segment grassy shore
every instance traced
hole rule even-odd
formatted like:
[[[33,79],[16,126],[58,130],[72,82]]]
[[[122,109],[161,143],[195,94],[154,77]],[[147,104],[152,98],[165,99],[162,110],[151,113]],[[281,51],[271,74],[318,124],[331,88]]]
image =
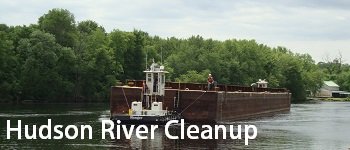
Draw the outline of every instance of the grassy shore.
[[[329,101],[344,102],[350,102],[350,97],[346,97],[348,98],[320,98],[320,100],[325,101]]]

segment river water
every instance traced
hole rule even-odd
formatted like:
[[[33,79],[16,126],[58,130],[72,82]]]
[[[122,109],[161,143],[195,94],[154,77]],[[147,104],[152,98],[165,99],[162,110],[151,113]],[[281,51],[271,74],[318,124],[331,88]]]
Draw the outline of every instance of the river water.
[[[101,137],[101,121],[109,119],[109,108],[108,104],[86,104],[82,105],[62,104],[46,104],[24,105],[0,105],[0,149],[318,149],[344,149],[346,150],[350,148],[350,103],[342,102],[323,102],[316,104],[292,104],[291,111],[287,113],[245,121],[233,122],[226,122],[223,124],[246,125],[251,124],[256,126],[258,130],[257,138],[254,140],[250,140],[248,146],[244,145],[244,140],[234,140],[230,139],[222,140],[191,140],[187,139],[181,140],[171,140],[166,137],[162,127],[155,131],[155,139],[140,140],[133,135],[131,139],[113,139],[108,138],[103,140]],[[92,139],[80,139],[80,133],[77,139],[72,140],[64,138],[59,140],[55,139],[46,140],[42,139],[24,139],[24,125],[29,125],[30,129],[30,133],[32,133],[32,125],[37,125],[37,129],[41,125],[47,125],[48,119],[52,119],[52,126],[60,124],[64,126],[71,125],[92,125]],[[16,132],[11,132],[10,139],[6,139],[7,134],[6,127],[7,120],[11,120],[11,128],[17,127],[17,120],[22,120],[22,139],[18,140]],[[180,128],[172,128],[172,133],[179,133]]]

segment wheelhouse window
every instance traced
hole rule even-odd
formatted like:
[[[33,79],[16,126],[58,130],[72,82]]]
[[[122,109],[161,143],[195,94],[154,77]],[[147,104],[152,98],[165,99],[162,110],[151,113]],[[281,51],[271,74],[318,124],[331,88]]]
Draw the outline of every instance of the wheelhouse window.
[[[151,73],[149,73],[148,72],[147,77],[148,82],[151,82]]]

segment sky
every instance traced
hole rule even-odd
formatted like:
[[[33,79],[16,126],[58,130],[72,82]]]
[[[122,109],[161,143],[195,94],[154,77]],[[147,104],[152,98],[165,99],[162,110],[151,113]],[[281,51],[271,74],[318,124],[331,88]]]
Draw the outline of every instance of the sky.
[[[0,23],[4,23],[8,25],[27,25],[37,23],[39,17],[46,13],[53,8],[62,8],[67,9],[74,14],[76,22],[87,20],[91,20],[95,21],[109,32],[115,29],[126,31],[130,31],[137,29],[147,32],[151,35],[157,35],[164,38],[168,37],[187,38],[193,35],[200,35],[206,38],[210,38],[218,40],[235,39],[253,39],[262,44],[265,44],[272,47],[281,46],[285,47],[296,53],[307,53],[311,55],[316,62],[332,60],[341,56],[345,63],[350,63],[350,0],[59,0],[55,1],[43,0],[0,0]]]

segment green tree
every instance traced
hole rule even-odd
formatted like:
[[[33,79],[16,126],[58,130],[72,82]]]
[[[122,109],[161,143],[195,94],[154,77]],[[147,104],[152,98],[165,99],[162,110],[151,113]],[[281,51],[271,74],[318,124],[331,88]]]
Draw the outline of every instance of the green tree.
[[[109,35],[109,42],[110,40],[109,47],[113,48],[114,54],[114,58],[116,62],[116,64],[122,66],[122,70],[121,75],[117,78],[122,81],[126,79],[143,79],[143,71],[145,67],[145,63],[144,42],[144,36],[147,36],[144,32],[140,31],[128,32],[124,32],[116,30],[112,31]]]
[[[28,40],[21,42],[23,50],[28,53],[28,57],[25,61],[23,65],[21,77],[21,84],[23,89],[23,95],[27,98],[32,99],[47,100],[51,100],[58,97],[61,93],[57,92],[62,88],[65,88],[64,83],[61,76],[55,69],[57,62],[59,58],[58,54],[61,50],[61,46],[55,42],[55,39],[53,35],[39,31],[34,31],[30,36]]]
[[[105,29],[101,26],[97,25],[99,24],[94,21],[90,20],[86,20],[86,21],[79,22],[77,28],[77,30],[81,33],[91,34],[91,33],[95,31],[100,30],[103,32],[105,32]]]
[[[186,74],[182,74],[180,77],[175,79],[177,82],[192,83],[206,83],[207,81],[208,74],[210,73],[210,70],[204,70],[200,72],[194,71],[195,70],[190,70],[189,72],[188,70]]]
[[[16,77],[16,71],[18,63],[18,61],[16,57],[15,56],[13,42],[9,37],[7,31],[9,28],[5,25],[0,25],[0,77],[0,100],[8,100],[15,99],[18,94],[19,90],[19,85],[18,81]]]
[[[75,69],[75,86],[74,91],[75,99],[82,99],[94,101],[98,100],[102,100],[106,101],[108,96],[110,86],[116,84],[116,78],[121,71],[121,66],[114,61],[113,56],[113,50],[108,47],[108,38],[103,28],[98,27],[98,25],[90,21],[86,21],[90,23],[78,24],[83,30],[79,29],[78,40],[76,45],[74,51],[76,57],[75,62],[77,66]]]
[[[349,91],[350,91],[350,71],[344,71],[340,73],[337,77],[336,83],[338,83],[340,87],[340,90]]]
[[[44,31],[53,34],[60,45],[67,47],[73,47],[76,39],[76,33],[77,35],[75,24],[75,20],[74,15],[67,10],[66,9],[62,9],[54,8],[56,9],[49,10],[49,12],[40,17],[38,21],[39,28]]]
[[[144,78],[144,72],[143,74],[145,58],[143,47],[144,49],[144,37],[148,35],[145,32],[134,30],[133,35],[133,39],[130,44],[131,45],[127,52],[125,54],[125,66],[124,70],[127,78],[137,79],[139,80]]]

